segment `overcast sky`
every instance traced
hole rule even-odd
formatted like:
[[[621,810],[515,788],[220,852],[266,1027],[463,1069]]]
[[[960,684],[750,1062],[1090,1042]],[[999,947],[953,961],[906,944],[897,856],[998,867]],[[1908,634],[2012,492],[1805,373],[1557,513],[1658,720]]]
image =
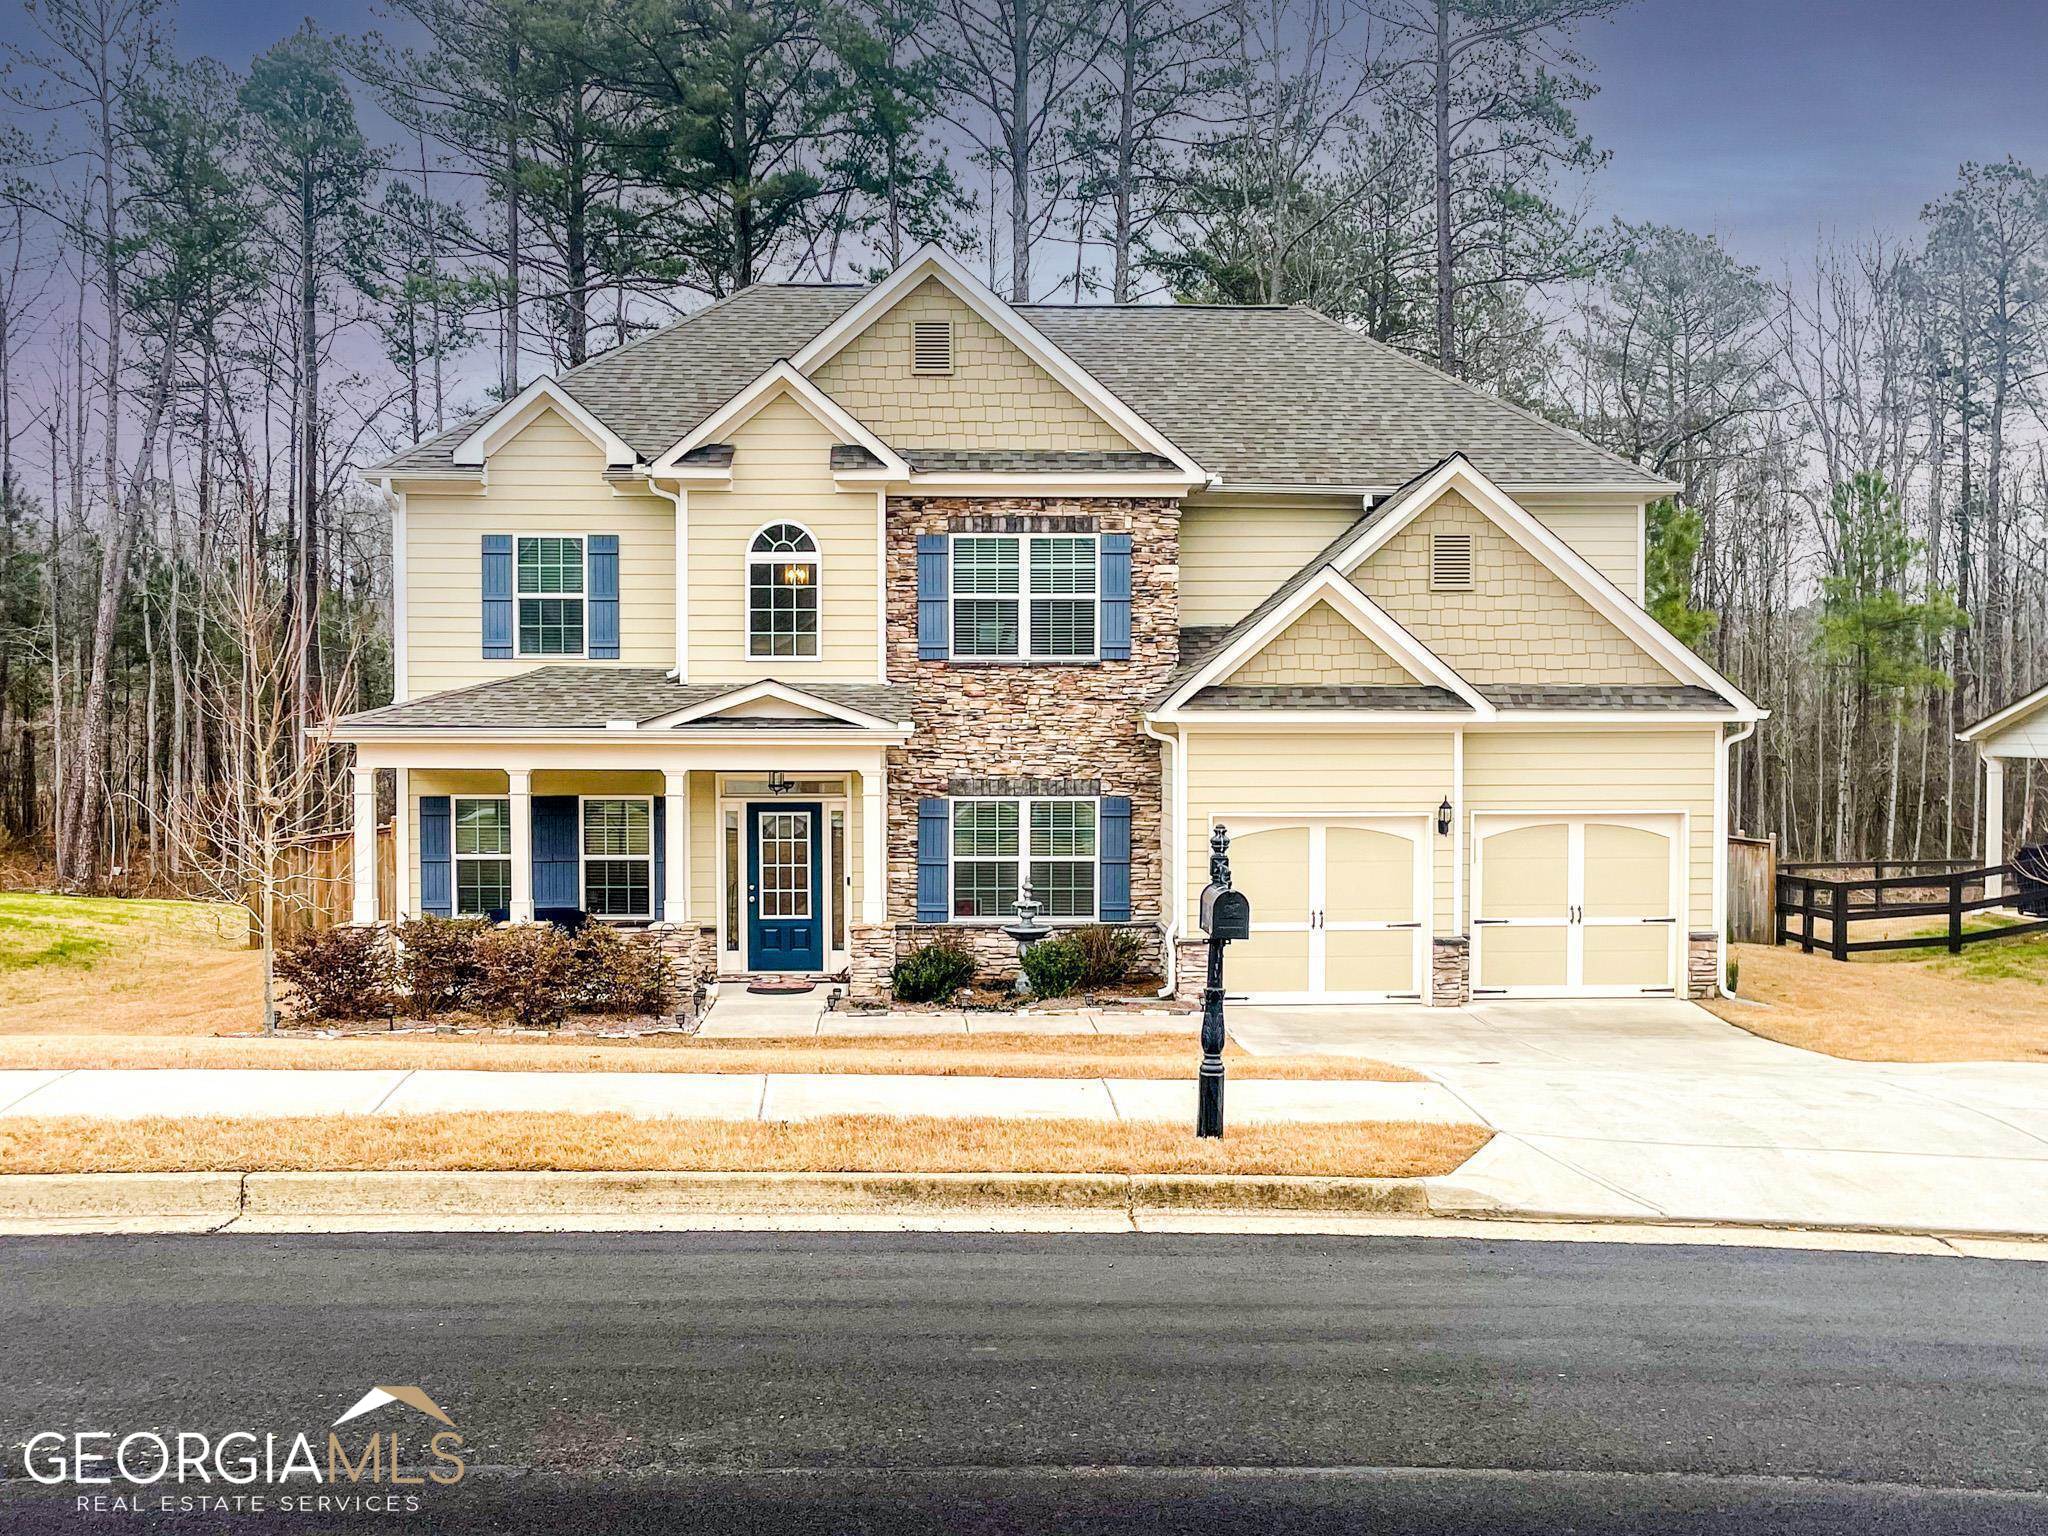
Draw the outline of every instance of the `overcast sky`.
[[[1926,201],[1948,188],[1961,161],[2013,156],[2048,170],[2048,0],[1641,0],[1617,20],[1586,27],[1579,43],[1595,64],[1601,93],[1584,109],[1585,124],[1613,158],[1591,188],[1596,212],[1717,232],[1737,254],[1772,271],[1811,248],[1817,234],[1905,233]],[[295,25],[300,10],[258,0],[182,0],[179,22],[181,52],[212,54],[236,65]],[[375,23],[372,0],[315,0],[305,7],[322,27],[355,32]],[[21,35],[18,0],[0,0],[0,38]]]

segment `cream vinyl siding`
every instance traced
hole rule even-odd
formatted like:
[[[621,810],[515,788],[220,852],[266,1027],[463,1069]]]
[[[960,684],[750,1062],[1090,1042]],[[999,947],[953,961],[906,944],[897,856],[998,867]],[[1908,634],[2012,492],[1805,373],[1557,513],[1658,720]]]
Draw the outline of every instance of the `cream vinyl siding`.
[[[619,538],[621,654],[616,665],[669,667],[674,665],[674,513],[668,500],[644,494],[618,495],[603,477],[603,452],[552,410],[542,413],[489,457],[485,494],[409,493],[406,500],[407,695],[415,698],[528,670],[551,660],[578,665],[613,665],[576,658],[485,660],[481,654],[481,538],[487,534],[617,534]]]
[[[1418,680],[1327,603],[1318,602],[1224,680],[1231,684],[1413,686]]]
[[[1185,929],[1192,936],[1199,936],[1199,896],[1208,861],[1208,841],[1214,820],[1227,824],[1251,816],[1333,816],[1351,813],[1427,817],[1429,828],[1435,934],[1453,930],[1452,839],[1435,835],[1437,806],[1452,791],[1453,739],[1449,731],[1262,733],[1197,729],[1185,732],[1188,754],[1186,836],[1190,875]]]
[[[2048,757],[2048,710],[2019,721],[1983,738],[1977,745],[1991,753],[2022,757]]]
[[[1586,683],[1669,685],[1678,680],[1488,516],[1454,491],[1448,492],[1348,574],[1361,589],[1442,660],[1473,683]],[[1430,580],[1430,537],[1435,532],[1467,533],[1473,540],[1474,583],[1470,591],[1433,591]]]
[[[1181,623],[1185,626],[1225,624],[1237,621],[1359,519],[1363,507],[1360,496],[1223,494],[1192,497],[1184,503],[1181,527]],[[1641,520],[1640,503],[1532,494],[1515,498],[1572,549],[1637,602],[1641,603],[1639,548]]]
[[[1565,498],[1529,493],[1513,498],[1639,606],[1642,602],[1641,569],[1642,503],[1634,501],[1600,501],[1589,498]]]
[[[773,676],[800,687],[806,681],[878,679],[877,601],[878,515],[875,490],[840,491],[834,487],[829,458],[835,435],[786,395],[771,402],[731,434],[733,487],[730,491],[691,489],[687,501],[688,575],[688,680],[693,684],[744,681]],[[746,654],[746,565],[751,539],[764,525],[781,521],[798,522],[812,533],[819,546],[820,634],[819,659],[751,658]]]
[[[1183,503],[1180,530],[1180,623],[1185,627],[1230,624],[1243,617],[1359,518],[1363,505],[1357,496],[1278,496],[1216,495],[1190,498]]]
[[[1718,727],[1691,726],[1659,729],[1578,729],[1554,732],[1467,729],[1465,737],[1465,813],[1482,812],[1684,812],[1688,818],[1685,880],[1690,899],[1687,920],[1692,931],[1713,929],[1715,754],[1721,750]]]
[[[818,387],[893,447],[1128,450],[1131,446],[1125,438],[933,277],[914,287],[811,376]],[[946,321],[952,324],[953,366],[949,375],[917,375],[912,372],[912,326],[919,321]]]

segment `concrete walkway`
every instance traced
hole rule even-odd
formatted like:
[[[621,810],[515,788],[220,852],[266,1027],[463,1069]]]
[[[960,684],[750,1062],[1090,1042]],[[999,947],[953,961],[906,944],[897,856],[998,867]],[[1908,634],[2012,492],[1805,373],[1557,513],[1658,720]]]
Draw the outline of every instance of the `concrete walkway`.
[[[2048,1066],[1995,1063],[1915,1065],[1850,1062],[1765,1041],[1684,1002],[1518,1003],[1450,1010],[1234,1008],[1232,1034],[1250,1051],[1272,1053],[1358,1054],[1426,1071],[1500,1134],[1451,1179],[1475,1207],[1585,1217],[1846,1225],[1929,1230],[2048,1234]]]
[[[973,1116],[1193,1122],[1195,1089],[1191,1080],[1065,1079],[914,1075],[633,1073],[440,1070],[96,1070],[0,1072],[0,1118],[67,1116],[128,1119],[148,1116],[241,1118],[318,1115],[396,1115],[491,1111],[612,1112],[645,1117],[787,1122],[844,1114]],[[1237,1123],[1334,1122],[1376,1119],[1445,1123],[1469,1122],[1470,1115],[1450,1092],[1432,1083],[1243,1080],[1229,1085],[1230,1114]]]

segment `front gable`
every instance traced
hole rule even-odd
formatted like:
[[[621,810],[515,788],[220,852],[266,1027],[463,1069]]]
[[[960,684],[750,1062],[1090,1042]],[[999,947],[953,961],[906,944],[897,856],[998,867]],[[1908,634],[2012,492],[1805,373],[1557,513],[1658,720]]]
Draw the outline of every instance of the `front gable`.
[[[1401,687],[1427,681],[1399,663],[1328,602],[1319,600],[1251,657],[1217,681],[1237,685],[1366,686]]]
[[[897,447],[1132,451],[1131,442],[933,276],[926,276],[812,375],[821,388]],[[945,375],[913,372],[913,327],[920,322],[943,322],[951,325],[952,369]]]
[[[1347,569],[1354,583],[1456,671],[1478,685],[1522,683],[1671,685],[1680,679],[1461,490],[1448,486],[1386,541]],[[1432,542],[1438,535],[1470,539],[1470,586],[1446,588],[1433,582]]]

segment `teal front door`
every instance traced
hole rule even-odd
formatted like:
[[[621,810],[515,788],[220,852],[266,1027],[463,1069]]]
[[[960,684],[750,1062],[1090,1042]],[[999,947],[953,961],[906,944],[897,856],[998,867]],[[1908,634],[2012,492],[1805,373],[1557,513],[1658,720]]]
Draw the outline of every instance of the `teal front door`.
[[[815,803],[749,805],[748,812],[747,903],[748,969],[758,971],[819,971],[824,967],[824,915],[822,909],[820,806]]]

